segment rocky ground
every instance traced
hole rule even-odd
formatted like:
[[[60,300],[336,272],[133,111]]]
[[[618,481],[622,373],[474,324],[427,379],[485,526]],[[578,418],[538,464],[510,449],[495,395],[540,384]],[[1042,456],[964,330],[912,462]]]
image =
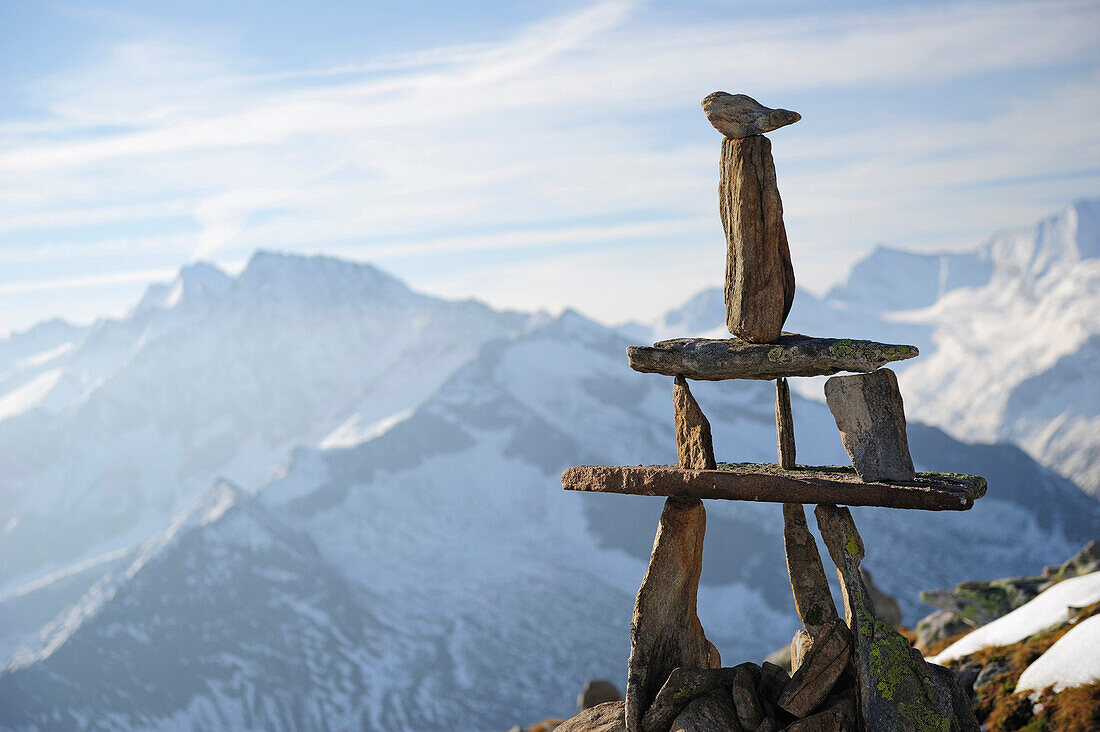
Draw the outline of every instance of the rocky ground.
[[[922,591],[920,599],[938,609],[918,622],[916,630],[898,628],[928,660],[951,669],[969,698],[977,721],[987,731],[1100,729],[1100,680],[1094,673],[1100,659],[1089,658],[1100,624],[1100,607],[1100,542],[1094,540],[1062,565],[1045,567],[1039,575],[962,583],[952,590]],[[850,712],[852,680],[841,675],[823,708],[834,711],[817,726],[805,726],[809,719],[786,718],[774,703],[790,683],[791,650],[799,645],[795,642],[769,656],[762,666],[747,663],[730,670],[733,705],[714,704],[704,715],[707,729],[790,730],[845,729],[855,721]],[[509,732],[619,732],[625,729],[622,700],[617,687],[608,680],[592,680],[578,696],[578,714],[570,719],[550,718],[527,727],[515,725]],[[881,619],[898,625],[901,619],[896,600],[874,586],[866,574],[864,578]],[[748,696],[749,706],[776,713],[753,716],[741,711]],[[983,635],[1006,642],[984,643]],[[702,682],[684,678],[685,684]]]

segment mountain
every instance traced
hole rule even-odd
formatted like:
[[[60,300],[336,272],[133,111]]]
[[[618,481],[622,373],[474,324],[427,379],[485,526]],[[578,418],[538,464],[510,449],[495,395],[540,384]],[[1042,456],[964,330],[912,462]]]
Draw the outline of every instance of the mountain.
[[[9,661],[0,678],[3,724],[15,727],[278,729],[322,726],[388,730],[496,730],[569,710],[583,681],[597,676],[623,680],[633,596],[644,572],[662,501],[653,498],[566,493],[559,485],[561,468],[582,463],[632,464],[675,460],[670,378],[633,373],[624,365],[625,340],[615,331],[568,311],[556,319],[489,341],[421,402],[358,444],[299,446],[272,479],[247,492],[221,484],[133,555],[113,566]],[[1100,531],[1100,505],[1011,445],[967,446],[933,427],[912,424],[911,447],[918,466],[985,473],[990,492],[968,513],[855,509],[877,585],[900,598],[909,623],[922,615],[915,592],[972,578],[1021,574],[1037,564],[1059,561]],[[781,509],[776,505],[710,501],[700,607],[702,622],[728,663],[756,659],[789,640],[797,623],[783,562]],[[763,382],[694,384],[693,390],[711,421],[719,459],[774,460],[773,385]],[[796,397],[793,404],[800,461],[840,463],[846,456],[825,405]],[[44,583],[20,595],[24,603],[50,588]]]
[[[0,343],[0,354],[16,373],[0,382],[0,402],[18,400],[20,406],[0,422],[0,590],[88,557],[140,543],[220,476],[249,487],[258,484],[297,445],[352,443],[424,400],[485,342],[520,331],[529,316],[495,311],[477,302],[450,302],[419,294],[374,267],[321,257],[297,257],[260,251],[235,279],[205,263],[185,267],[173,283],[153,286],[125,319],[102,321],[82,332],[55,323]]]
[[[1005,441],[1017,444],[1036,460],[1077,483],[1093,495],[1100,495],[1100,394],[1096,366],[1100,352],[1100,199],[1077,201],[1060,212],[1028,227],[1000,233],[972,251],[926,254],[879,247],[854,267],[846,282],[820,298],[799,290],[786,328],[810,334],[859,337],[910,343],[920,347],[921,357],[896,366],[909,417],[941,428],[963,441],[990,443]],[[720,336],[725,330],[721,290],[706,290],[651,324],[654,339],[687,334]],[[813,395],[820,400],[820,387],[813,386]]]

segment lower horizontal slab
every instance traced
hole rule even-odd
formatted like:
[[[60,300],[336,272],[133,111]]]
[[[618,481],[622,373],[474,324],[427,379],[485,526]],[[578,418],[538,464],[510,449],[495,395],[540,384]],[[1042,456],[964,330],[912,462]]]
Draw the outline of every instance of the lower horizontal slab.
[[[567,469],[561,477],[565,490],[707,499],[743,500],[764,502],[866,506],[931,510],[967,510],[986,492],[986,480],[980,476],[931,472],[917,473],[915,481],[905,483],[862,482],[850,466],[799,466],[792,470],[785,470],[774,464],[746,463],[721,463],[716,470],[689,470],[671,466],[580,466]]]

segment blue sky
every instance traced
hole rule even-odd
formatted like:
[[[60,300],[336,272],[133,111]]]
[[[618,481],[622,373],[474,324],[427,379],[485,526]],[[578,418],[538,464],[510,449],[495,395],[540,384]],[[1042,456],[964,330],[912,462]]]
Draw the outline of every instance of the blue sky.
[[[648,318],[723,278],[724,250],[715,192],[720,136],[706,123],[698,101],[713,90],[748,93],[766,104],[800,111],[802,122],[771,134],[799,286],[820,292],[842,277],[853,261],[878,243],[925,250],[973,245],[998,228],[1028,223],[1079,197],[1100,193],[1100,2],[843,3],[789,2],[406,2],[57,3],[2,0],[0,12],[0,334],[58,314],[79,321],[122,313],[148,284],[199,258],[238,269],[257,247],[326,254],[375,262],[427,291],[525,309],[573,306],[607,321]]]

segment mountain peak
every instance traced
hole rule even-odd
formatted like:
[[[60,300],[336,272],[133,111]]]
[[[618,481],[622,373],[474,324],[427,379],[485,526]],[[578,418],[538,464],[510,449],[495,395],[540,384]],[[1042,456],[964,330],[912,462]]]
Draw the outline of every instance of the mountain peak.
[[[276,295],[282,298],[302,298],[310,300],[343,300],[354,295],[403,299],[413,294],[403,282],[368,263],[350,261],[322,255],[305,255],[257,249],[238,278],[238,288],[244,292],[266,295]]]

